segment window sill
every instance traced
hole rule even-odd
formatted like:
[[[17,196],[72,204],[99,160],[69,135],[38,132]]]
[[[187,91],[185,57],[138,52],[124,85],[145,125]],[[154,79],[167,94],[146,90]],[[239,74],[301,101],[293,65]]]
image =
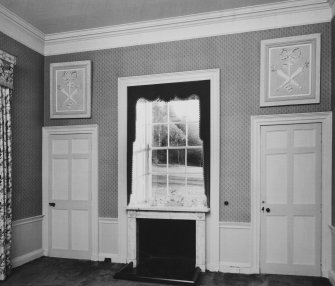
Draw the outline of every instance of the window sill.
[[[169,206],[165,207],[163,206],[155,207],[144,205],[133,205],[127,207],[127,210],[132,211],[148,211],[167,212],[191,212],[206,213],[210,212],[210,208],[204,207],[171,207]]]

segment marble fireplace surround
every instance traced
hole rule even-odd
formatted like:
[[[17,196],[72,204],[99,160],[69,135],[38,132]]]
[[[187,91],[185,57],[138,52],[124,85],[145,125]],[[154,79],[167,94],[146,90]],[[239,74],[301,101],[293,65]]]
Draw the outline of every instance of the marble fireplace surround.
[[[179,208],[143,208],[127,207],[127,224],[128,228],[127,237],[127,262],[133,262],[135,268],[137,264],[137,219],[160,219],[183,220],[194,220],[196,223],[196,267],[200,267],[201,271],[205,271],[206,267],[206,213],[208,213],[210,209],[208,208],[191,208],[187,209],[183,208],[182,210]]]

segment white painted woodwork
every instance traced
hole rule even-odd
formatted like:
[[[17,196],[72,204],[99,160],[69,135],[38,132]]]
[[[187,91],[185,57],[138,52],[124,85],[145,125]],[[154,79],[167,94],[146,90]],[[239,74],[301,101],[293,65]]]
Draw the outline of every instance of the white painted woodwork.
[[[43,256],[42,241],[42,224],[43,216],[39,215],[41,216],[36,216],[13,221],[12,226],[12,236],[11,257],[11,261],[14,268],[24,264],[40,257]]]
[[[322,188],[321,181],[321,123],[261,126],[261,203],[259,207],[261,214],[261,273],[308,275],[321,276],[321,192]]]
[[[85,201],[89,200],[90,196],[90,190],[89,186],[91,185],[90,178],[90,166],[88,158],[81,158],[77,159],[73,159],[72,162],[72,180],[71,191],[72,189],[71,195],[73,200],[85,200]]]
[[[253,273],[251,268],[252,264],[252,231],[250,223],[220,222],[219,229],[220,227],[220,271],[227,273],[241,273],[248,274]]]
[[[119,233],[118,229],[119,229],[118,218],[108,218],[100,217],[99,220],[99,261],[104,261],[105,258],[111,258],[112,262],[120,262],[119,257]]]
[[[45,255],[56,257],[87,259],[98,260],[98,228],[97,203],[97,126],[81,126],[49,127],[43,128],[43,211],[45,218],[43,225],[43,247],[45,250]],[[55,207],[49,206],[49,203],[55,203]]]
[[[320,190],[322,201],[321,216],[322,216],[320,228],[321,228],[321,273],[323,277],[330,277],[331,273],[331,235],[329,229],[331,222],[331,209],[332,177],[332,112],[315,112],[311,113],[280,114],[270,115],[260,115],[251,117],[251,208],[252,240],[253,245],[252,250],[252,264],[251,269],[252,273],[260,273],[260,237],[261,213],[260,211],[261,201],[261,130],[262,126],[272,126],[298,124],[321,124],[321,156],[322,172],[320,178],[321,182],[321,190]],[[307,131],[303,129],[295,131],[295,146],[310,146],[313,139],[306,141],[299,139],[300,134]],[[296,189],[296,198],[299,197],[299,191]]]
[[[331,0],[299,0],[297,1],[285,1],[281,3],[271,3],[249,7],[245,7],[238,9],[233,9],[162,19],[148,21],[136,23],[103,27],[93,29],[72,31],[62,33],[50,34],[45,34],[45,47],[44,54],[48,56],[52,55],[97,50],[149,44],[215,36],[286,27],[319,23],[330,22],[332,18],[332,14],[330,6]]]
[[[88,211],[84,210],[73,210],[71,213],[72,217],[71,218],[72,225],[71,223],[71,249],[74,250],[89,251],[90,249],[90,231],[89,224],[87,223],[89,220],[89,215]]]
[[[52,250],[60,250],[67,251],[69,248],[69,211],[67,210],[63,210],[51,209],[51,216],[50,214],[51,222],[51,226],[50,230],[51,234],[51,240]],[[50,252],[50,253],[52,257],[52,252]]]
[[[183,220],[195,220],[196,224],[195,235],[196,247],[196,251],[195,255],[196,259],[196,266],[200,268],[202,271],[206,271],[206,227],[205,212],[197,212],[167,211],[159,211],[136,209],[129,207],[127,211],[127,234],[127,263],[132,262],[136,268],[138,256],[137,258],[138,251],[137,246],[137,218],[146,219],[160,219]]]
[[[285,27],[330,22],[335,13],[334,0],[300,0],[298,1],[283,1],[279,3],[271,3],[260,5],[183,16],[110,26],[80,30],[76,29],[68,32],[49,34],[44,33],[0,4],[0,31],[45,56],[113,48],[172,41],[206,37]],[[275,10],[275,20],[273,20]]]
[[[218,226],[219,220],[219,203],[220,159],[220,120],[220,73],[218,69],[212,70],[202,70],[162,74],[148,75],[131,77],[119,78],[118,85],[118,210],[119,232],[119,258],[120,262],[126,262],[128,257],[129,251],[132,253],[128,240],[130,236],[128,232],[127,199],[127,88],[130,86],[135,86],[166,83],[183,82],[206,80],[210,80],[210,108],[211,112],[210,121],[211,147],[210,172],[211,176],[210,181],[210,212],[206,214],[206,236],[205,261],[206,269],[213,271],[219,271],[219,230]],[[173,216],[178,216],[175,210],[159,208],[160,209],[140,208],[144,211],[151,211],[156,213],[158,219],[165,210]],[[184,208],[183,211],[188,212],[197,212],[209,211],[205,208],[200,210],[197,208],[190,209]]]

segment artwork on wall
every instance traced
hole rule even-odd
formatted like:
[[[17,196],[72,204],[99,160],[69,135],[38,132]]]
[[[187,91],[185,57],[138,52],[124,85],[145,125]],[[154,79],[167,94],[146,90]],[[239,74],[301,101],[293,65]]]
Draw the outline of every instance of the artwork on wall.
[[[260,93],[260,106],[270,106],[320,103],[320,34],[309,34],[300,36],[263,40],[261,43],[261,65],[260,84],[261,88]]]
[[[54,63],[50,64],[50,119],[63,118],[91,118],[91,61],[78,61],[74,62]]]

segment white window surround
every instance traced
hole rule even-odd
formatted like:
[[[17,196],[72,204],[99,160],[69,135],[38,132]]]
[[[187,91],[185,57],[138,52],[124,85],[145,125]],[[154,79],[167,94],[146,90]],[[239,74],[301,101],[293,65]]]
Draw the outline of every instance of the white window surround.
[[[219,271],[219,196],[220,142],[220,73],[219,69],[213,69],[209,70],[202,70],[162,74],[149,75],[119,78],[118,83],[118,210],[119,232],[119,262],[127,262],[127,233],[128,229],[127,214],[127,88],[130,86],[135,86],[166,83],[182,82],[210,80],[210,107],[211,111],[210,124],[211,143],[210,148],[211,152],[210,165],[211,174],[210,183],[211,188],[210,193],[210,211],[206,216],[206,269],[213,271]],[[196,210],[190,208],[189,212],[196,211]],[[164,209],[159,210],[164,212]]]

